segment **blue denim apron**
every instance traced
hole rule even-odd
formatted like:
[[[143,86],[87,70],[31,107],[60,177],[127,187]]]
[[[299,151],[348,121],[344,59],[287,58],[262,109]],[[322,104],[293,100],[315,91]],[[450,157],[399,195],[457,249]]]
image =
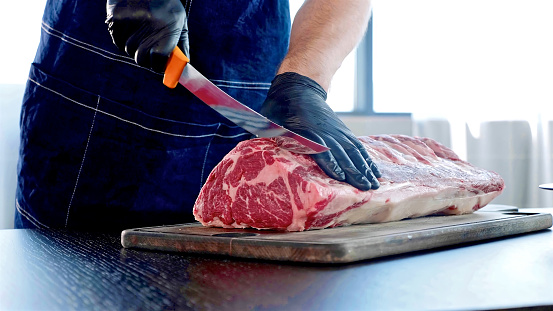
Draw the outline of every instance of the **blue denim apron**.
[[[48,0],[43,18],[41,41],[31,69],[23,102],[20,122],[21,142],[16,200],[15,228],[64,228],[94,230],[117,230],[134,227],[180,223],[192,220],[192,207],[201,187],[212,169],[237,143],[252,136],[207,106],[182,87],[172,90],[162,85],[162,75],[137,66],[131,58],[117,50],[110,37],[105,22],[105,1],[67,0]],[[290,29],[288,2],[278,0],[234,1],[203,0],[187,2],[191,63],[209,79],[233,97],[255,109],[260,108],[275,72],[287,49]]]

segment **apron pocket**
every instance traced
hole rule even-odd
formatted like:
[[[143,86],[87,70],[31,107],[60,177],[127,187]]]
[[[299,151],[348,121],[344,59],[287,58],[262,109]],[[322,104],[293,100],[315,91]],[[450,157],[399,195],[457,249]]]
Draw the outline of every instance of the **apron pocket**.
[[[132,227],[179,223],[192,220],[192,207],[203,182],[209,172],[232,147],[251,136],[238,127],[215,123],[209,124],[181,122],[153,116],[74,86],[49,75],[32,66],[21,116],[21,143],[18,189],[18,201],[21,208],[47,226],[99,230],[113,229],[118,230]]]

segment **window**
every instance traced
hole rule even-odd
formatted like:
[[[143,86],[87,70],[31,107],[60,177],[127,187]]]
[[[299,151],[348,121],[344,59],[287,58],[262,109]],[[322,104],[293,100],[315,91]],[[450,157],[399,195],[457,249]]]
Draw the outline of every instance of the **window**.
[[[553,29],[553,1],[547,0],[516,1],[512,0],[388,0],[374,2],[373,56],[374,94],[374,109],[378,112],[395,112],[406,111],[425,116],[459,117],[466,120],[484,117],[488,119],[517,119],[544,109],[553,103],[553,41],[550,36]],[[509,108],[523,105],[524,109]]]
[[[519,118],[521,114],[534,114],[553,103],[553,56],[553,42],[550,38],[553,27],[553,2],[548,0],[515,1],[511,0],[387,0],[373,2],[373,15],[367,36],[355,52],[348,57],[334,78],[329,96],[329,103],[336,111],[369,114],[409,112],[425,116],[444,116],[453,115],[467,118],[476,113],[500,119]],[[303,1],[291,0],[291,11],[297,10]],[[524,111],[502,108],[515,106],[525,104]]]
[[[332,81],[327,101],[334,111],[344,114],[361,115],[370,115],[375,114],[373,107],[373,78],[372,61],[373,34],[372,17],[365,36],[356,49],[349,54],[343,62],[340,68],[336,73]],[[292,19],[303,3],[303,0],[290,0],[290,8]],[[384,108],[379,114],[390,114]],[[401,113],[400,115],[409,115]]]

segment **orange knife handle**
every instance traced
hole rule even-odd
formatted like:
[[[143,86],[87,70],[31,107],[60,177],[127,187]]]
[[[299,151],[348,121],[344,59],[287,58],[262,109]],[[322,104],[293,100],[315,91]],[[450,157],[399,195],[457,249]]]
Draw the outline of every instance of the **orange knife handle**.
[[[170,55],[165,71],[163,82],[163,84],[170,88],[175,88],[178,83],[180,77],[184,68],[189,61],[188,57],[176,46]]]

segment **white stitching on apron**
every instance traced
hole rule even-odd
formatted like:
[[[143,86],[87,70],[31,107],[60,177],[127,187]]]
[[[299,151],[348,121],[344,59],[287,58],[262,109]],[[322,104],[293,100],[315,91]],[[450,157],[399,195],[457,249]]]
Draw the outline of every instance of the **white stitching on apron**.
[[[235,81],[223,80],[213,79],[212,82],[219,87],[235,88],[248,89],[253,89],[268,90],[271,84],[272,83],[256,82],[249,82]]]
[[[23,216],[30,222],[38,228],[49,228],[49,227],[43,224],[35,218],[22,208],[17,200],[16,201],[16,208],[19,213]]]
[[[261,85],[270,86],[271,84],[272,83],[260,82],[249,82],[235,81],[223,80],[213,79],[212,82],[226,83],[233,84],[246,84],[257,85]]]
[[[135,63],[133,58],[119,54],[114,53],[76,39],[65,34],[42,21],[42,29],[48,34],[58,38],[67,43],[91,52],[111,60],[127,64],[141,69],[146,70],[158,75],[163,75],[154,71],[144,67],[142,67]],[[238,81],[216,80],[212,80],[215,85],[222,87],[248,89],[268,89],[271,83],[259,82],[246,82]],[[248,84],[253,85],[259,85],[251,87],[247,86]],[[269,85],[266,87],[262,87],[261,85]],[[116,59],[115,57],[124,58],[122,59]],[[109,56],[104,54],[109,54],[114,56]],[[237,84],[236,86],[231,84]]]
[[[35,81],[30,78],[27,78],[32,82],[43,88],[64,98],[65,99],[77,104],[88,109],[94,110],[103,114],[117,119],[122,121],[139,127],[146,130],[166,135],[185,138],[202,138],[206,137],[215,136],[223,138],[234,138],[247,135],[251,135],[250,133],[246,132],[230,136],[226,136],[214,133],[215,134],[195,135],[185,135],[173,133],[166,132],[150,128],[147,127],[138,123],[127,120],[115,115],[106,112],[98,109],[95,109],[68,97],[47,87],[46,87]],[[194,124],[182,122],[185,124],[190,124],[196,126],[211,126],[209,125]],[[216,123],[210,125],[215,125],[221,126],[222,123]],[[233,127],[238,127],[237,125]]]
[[[71,40],[87,46],[105,53],[113,55],[113,56],[123,58],[134,64],[134,60],[132,57],[120,54],[115,53],[108,51],[87,43],[74,38],[67,35],[60,31],[55,29],[51,26],[42,21],[43,29],[49,34],[59,38],[63,40],[63,38],[64,38],[68,39],[63,41],[69,42],[66,40]],[[55,35],[44,28],[45,27],[47,27],[50,31],[57,33],[59,35]]]
[[[98,96],[96,107],[93,117],[87,141],[80,166],[77,176],[75,184],[70,200],[67,211],[66,218],[65,227],[67,228],[69,216],[69,214],[73,200],[75,195],[79,180],[84,164],[84,163],[89,145],[91,139],[92,133],[94,127],[95,121],[97,114],[100,101],[100,96]]]
[[[186,11],[186,7],[188,6],[188,10],[187,10],[186,14],[187,20],[190,16],[190,12],[193,0],[187,1],[189,0],[187,0],[184,6]]]
[[[208,156],[212,140],[210,140],[207,146],[202,165],[202,168],[200,178],[200,187],[201,189],[202,185],[204,178],[204,172],[205,166]],[[220,125],[219,125],[216,130],[217,132],[220,126]]]
[[[42,22],[43,26],[42,29],[47,33],[52,36],[56,37],[66,42],[75,46],[99,55],[103,57],[111,60],[128,64],[137,67],[141,69],[147,70],[156,74],[161,75],[161,74],[155,72],[149,69],[140,66],[133,61],[130,61],[118,59],[103,54],[90,48],[86,47],[83,45],[76,44],[76,43],[69,40],[73,40],[80,43],[81,42],[58,31],[62,35],[57,35],[53,33],[45,28],[46,27],[55,31],[57,31],[48,25],[44,22]],[[85,44],[103,52],[111,54],[120,57],[120,55],[109,52],[89,44]]]
[[[219,87],[235,88],[242,89],[247,89],[252,90],[256,89],[267,90],[270,88],[268,87],[256,87],[238,86],[229,85],[215,84]]]

